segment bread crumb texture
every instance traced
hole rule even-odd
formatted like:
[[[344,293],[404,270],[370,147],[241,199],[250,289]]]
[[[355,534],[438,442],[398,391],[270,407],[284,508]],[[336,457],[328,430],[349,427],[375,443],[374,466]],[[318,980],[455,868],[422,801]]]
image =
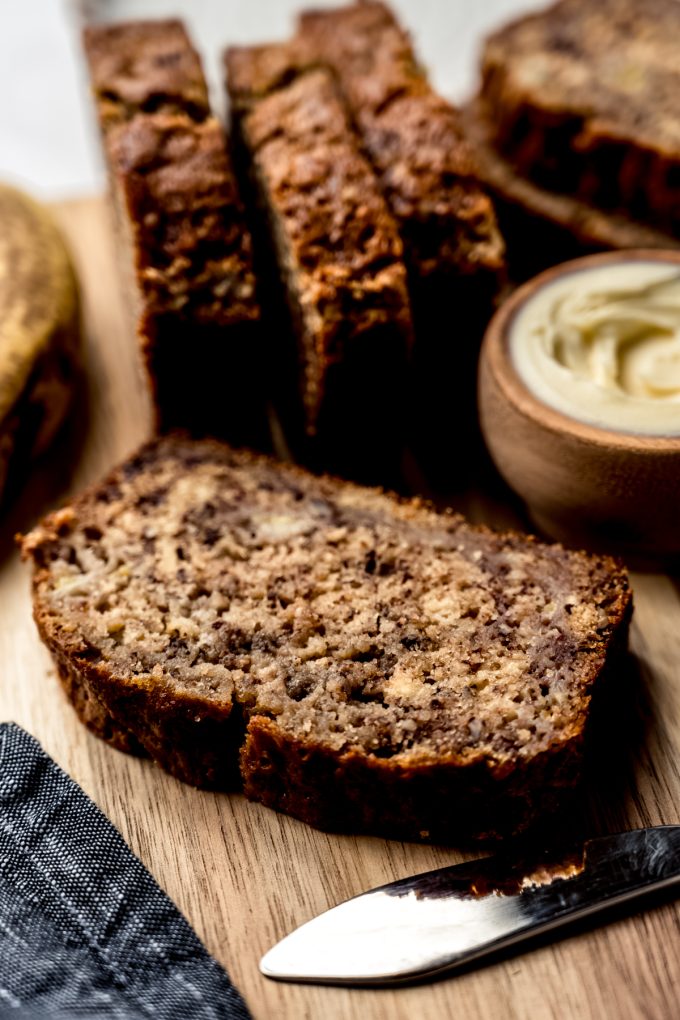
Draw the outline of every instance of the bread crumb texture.
[[[237,744],[249,728],[276,733],[277,745],[320,754],[337,765],[354,759],[408,778],[409,770],[444,766],[457,773],[472,763],[497,780],[582,739],[593,683],[602,671],[614,633],[624,621],[630,596],[625,575],[614,562],[467,525],[459,517],[438,514],[423,505],[310,474],[218,444],[171,437],[152,442],[97,487],[48,519],[24,540],[24,553],[34,560],[35,615],[43,636],[63,667],[88,678],[94,698],[155,757],[150,718],[166,719],[189,706],[196,719],[239,717]],[[253,745],[245,752],[246,772],[253,769]]]

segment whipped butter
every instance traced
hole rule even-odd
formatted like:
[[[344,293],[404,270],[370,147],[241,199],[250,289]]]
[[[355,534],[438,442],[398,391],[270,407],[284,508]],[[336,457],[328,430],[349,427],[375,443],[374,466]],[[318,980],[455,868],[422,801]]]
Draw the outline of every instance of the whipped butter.
[[[624,261],[567,272],[537,290],[521,307],[512,320],[509,333],[509,349],[513,365],[525,385],[539,399],[556,410],[583,422],[618,431],[651,435],[680,435],[680,266],[658,261]]]

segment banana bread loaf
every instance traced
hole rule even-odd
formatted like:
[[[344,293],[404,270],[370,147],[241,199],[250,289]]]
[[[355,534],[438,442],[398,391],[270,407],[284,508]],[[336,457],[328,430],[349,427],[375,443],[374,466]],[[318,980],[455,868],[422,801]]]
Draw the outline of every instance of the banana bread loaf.
[[[174,775],[196,785],[226,787],[242,778],[246,795],[320,827],[446,840],[520,832],[543,813],[563,807],[579,780],[591,701],[615,652],[624,645],[631,600],[625,573],[611,560],[469,526],[460,517],[438,514],[416,500],[408,502],[208,442],[171,437],[156,440],[25,538],[22,553],[33,562],[34,616],[79,715],[96,733],[127,750],[143,750]]]
[[[362,155],[330,73],[326,69],[306,67],[294,46],[285,45],[232,49],[226,55],[235,136],[242,165],[271,244],[273,262],[284,289],[297,341],[305,430],[319,451],[324,468],[374,478],[391,457],[398,457],[403,440],[406,366],[412,339],[412,325],[402,245],[398,231],[370,165]],[[276,74],[263,75],[263,67],[277,67]]]
[[[143,357],[152,386],[159,429],[181,426],[198,433],[216,433],[236,443],[268,444],[265,400],[266,361],[252,263],[251,239],[237,190],[222,128],[210,114],[206,85],[198,56],[180,22],[171,20],[90,27],[85,31],[85,45],[109,170],[126,277],[131,287]]]
[[[502,198],[573,233],[580,247],[664,247],[680,245],[680,118],[675,111],[680,78],[677,56],[677,38],[680,31],[680,6],[673,0],[604,0],[596,5],[584,0],[561,0],[546,10],[521,18],[492,35],[486,42],[482,60],[480,94],[465,116],[469,132],[478,145],[481,173]]]

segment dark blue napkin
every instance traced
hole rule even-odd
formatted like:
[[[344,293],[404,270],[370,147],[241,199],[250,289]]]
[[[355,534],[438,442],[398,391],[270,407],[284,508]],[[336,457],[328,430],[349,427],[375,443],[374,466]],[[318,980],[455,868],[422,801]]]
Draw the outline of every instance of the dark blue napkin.
[[[26,1020],[89,1020],[93,1018],[185,1020],[249,1020],[248,1010],[223,969],[211,958],[183,917],[126,845],[120,835],[84,792],[45,754],[35,740],[15,724],[1,724],[0,729],[0,1016]]]

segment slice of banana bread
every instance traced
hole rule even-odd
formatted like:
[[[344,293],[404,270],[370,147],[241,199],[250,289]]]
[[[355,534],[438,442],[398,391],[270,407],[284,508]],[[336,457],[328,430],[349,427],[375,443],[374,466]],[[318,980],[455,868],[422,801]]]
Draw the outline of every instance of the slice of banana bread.
[[[490,36],[482,52],[480,93],[464,112],[465,128],[476,148],[481,175],[494,193],[511,257],[513,275],[519,278],[586,251],[638,247],[678,247],[680,243],[680,123],[674,98],[680,83],[676,42],[680,28],[680,5],[673,0],[604,0],[596,5],[584,0],[563,0],[542,11],[518,19]]]
[[[385,460],[400,455],[403,435],[406,366],[413,336],[402,243],[396,226],[372,169],[361,152],[329,70],[308,67],[299,59],[295,46],[282,45],[232,49],[226,55],[228,86],[234,107],[233,128],[242,164],[269,237],[276,275],[282,283],[297,340],[306,433],[322,451],[323,468],[367,476],[383,468]],[[263,67],[278,67],[277,73],[263,74]]]
[[[320,827],[447,840],[520,832],[543,813],[563,806],[579,780],[591,700],[614,653],[624,643],[631,601],[625,574],[613,561],[469,526],[460,517],[437,514],[425,505],[329,479],[211,442],[168,437],[153,442],[23,540],[23,555],[34,562],[34,617],[79,714],[99,735],[128,750],[142,749],[173,774],[196,785],[227,786],[241,774],[247,795]]]
[[[304,12],[300,19],[300,38],[311,54],[333,68],[365,148],[381,180],[384,192],[400,227],[414,283],[451,286],[451,278],[467,277],[468,294],[471,282],[485,276],[491,276],[486,305],[504,263],[504,247],[496,223],[492,202],[480,183],[473,153],[464,136],[457,110],[435,92],[415,56],[409,38],[386,5],[369,1],[335,9]],[[427,288],[427,299],[432,299],[432,288]]]
[[[452,427],[462,438],[462,455],[456,458],[456,477],[464,477],[476,469],[480,445],[476,409],[476,377],[479,346],[505,275],[505,249],[488,189],[481,181],[473,149],[466,139],[458,110],[434,91],[405,31],[385,4],[371,2],[302,13],[297,44],[306,48],[308,59],[317,58],[333,69],[364,148],[375,169],[389,205],[399,225],[408,269],[416,336],[414,349],[412,437],[421,466],[432,476],[448,475],[442,485],[451,486],[447,446]]]
[[[158,428],[165,430],[178,425],[199,434],[214,433],[241,444],[268,445],[265,399],[266,360],[252,264],[251,240],[238,194],[222,127],[211,115],[200,60],[180,21],[170,20],[89,27],[84,38],[108,166],[126,279],[130,286],[143,357],[154,395]]]
[[[494,124],[496,145],[518,172],[548,189],[568,194],[600,208],[615,210],[671,234],[680,235],[680,116],[677,112],[677,97],[680,87],[677,41],[680,36],[680,5],[674,0],[603,0],[594,5],[587,0],[562,0],[546,10],[517,20],[488,38],[482,60],[482,95],[490,121]]]

